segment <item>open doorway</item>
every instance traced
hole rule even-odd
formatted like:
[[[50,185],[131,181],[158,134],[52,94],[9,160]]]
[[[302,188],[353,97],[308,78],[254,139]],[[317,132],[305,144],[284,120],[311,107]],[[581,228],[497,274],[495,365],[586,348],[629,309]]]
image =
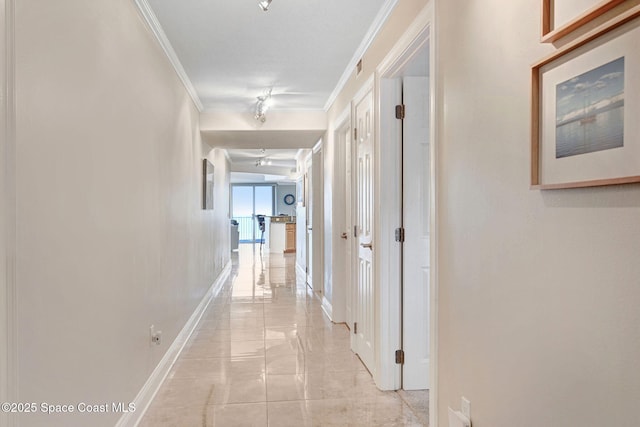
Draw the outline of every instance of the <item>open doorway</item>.
[[[238,223],[239,239],[239,243],[264,243],[264,234],[261,228],[259,218],[273,215],[275,207],[275,185],[247,184],[234,184],[232,187],[231,197],[232,211],[232,219]]]
[[[409,390],[428,390],[430,405],[436,398],[433,388],[435,384],[434,345],[435,294],[436,284],[435,261],[437,254],[435,204],[435,123],[432,105],[435,84],[432,37],[433,8],[427,6],[378,68],[378,80],[380,107],[380,156],[387,160],[380,165],[381,197],[389,201],[383,209],[390,220],[381,223],[380,232],[382,236],[394,236],[394,238],[381,238],[381,256],[391,261],[380,268],[380,279],[393,284],[386,295],[380,295],[390,303],[381,309],[381,354],[395,353],[395,364],[382,360],[379,382],[390,388]]]

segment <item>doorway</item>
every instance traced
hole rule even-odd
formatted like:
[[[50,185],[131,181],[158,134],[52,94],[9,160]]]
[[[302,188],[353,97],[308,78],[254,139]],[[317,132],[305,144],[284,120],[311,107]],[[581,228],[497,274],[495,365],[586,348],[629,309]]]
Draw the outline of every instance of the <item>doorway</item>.
[[[380,234],[393,237],[381,242],[381,257],[390,261],[380,267],[380,279],[390,284],[388,291],[381,287],[381,296],[390,303],[381,307],[381,356],[395,353],[396,357],[393,362],[382,360],[379,382],[390,389],[420,390],[429,389],[430,406],[437,398],[433,388],[435,384],[435,335],[437,278],[435,261],[437,254],[435,179],[436,175],[435,118],[432,106],[435,83],[432,36],[433,7],[431,2],[420,14],[377,69],[377,85],[380,89],[380,141],[378,145],[380,156],[387,161],[380,162],[381,197],[389,202],[382,208],[390,220],[380,223]]]
[[[402,367],[402,389],[407,390],[429,389],[429,286],[430,264],[429,249],[430,245],[429,212],[430,159],[429,118],[429,80],[426,67],[428,60],[428,48],[412,61],[418,61],[416,70],[402,77],[402,102],[405,112],[402,124],[402,226],[404,233],[402,248],[402,349],[404,353],[404,363]]]
[[[352,259],[354,236],[351,214],[352,210],[352,181],[351,162],[352,158],[351,149],[352,144],[350,107],[340,115],[335,125],[333,135],[333,167],[330,172],[333,179],[331,209],[325,211],[332,216],[325,224],[329,224],[330,231],[325,230],[325,244],[330,246],[330,256],[325,259],[330,269],[330,280],[325,280],[332,285],[329,300],[323,299],[325,310],[331,313],[331,320],[335,323],[346,323],[350,329],[354,323],[352,301],[353,292]]]
[[[275,185],[245,184],[232,184],[231,199],[232,219],[238,222],[239,238],[239,243],[264,243],[264,236],[260,227],[258,220],[260,216],[272,216],[275,208]]]

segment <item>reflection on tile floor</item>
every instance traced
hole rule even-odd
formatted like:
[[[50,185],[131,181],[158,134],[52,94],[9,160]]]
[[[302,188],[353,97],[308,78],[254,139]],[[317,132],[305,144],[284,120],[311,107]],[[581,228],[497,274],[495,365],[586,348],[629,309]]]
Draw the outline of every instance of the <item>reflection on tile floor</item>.
[[[211,303],[151,405],[140,425],[145,427],[274,426],[426,426],[428,419],[428,392],[382,392],[377,389],[369,373],[349,347],[349,332],[345,326],[332,324],[323,313],[320,302],[305,285],[304,277],[296,277],[295,254],[260,254],[259,246],[245,245],[232,255],[233,268],[229,279],[215,300]]]

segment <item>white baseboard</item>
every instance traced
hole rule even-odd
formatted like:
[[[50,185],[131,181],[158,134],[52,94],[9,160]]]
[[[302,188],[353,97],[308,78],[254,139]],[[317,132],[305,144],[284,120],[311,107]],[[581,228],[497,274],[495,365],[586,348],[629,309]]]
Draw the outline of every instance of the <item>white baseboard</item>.
[[[327,300],[325,296],[323,296],[322,299],[322,309],[331,321],[333,322],[332,309],[332,304]]]
[[[136,411],[123,414],[116,425],[116,427],[134,427],[139,424],[149,406],[184,347],[208,306],[212,299],[216,297],[229,276],[231,269],[231,261],[223,269],[214,282],[211,287],[195,310],[150,376],[134,400]]]

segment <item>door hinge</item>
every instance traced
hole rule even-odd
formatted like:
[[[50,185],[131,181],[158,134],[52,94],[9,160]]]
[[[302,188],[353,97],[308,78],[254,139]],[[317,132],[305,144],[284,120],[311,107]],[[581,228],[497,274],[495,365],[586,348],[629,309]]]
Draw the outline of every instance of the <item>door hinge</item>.
[[[357,334],[357,322],[354,322],[353,328],[354,334]]]
[[[357,234],[357,225],[354,225],[353,235],[355,239],[356,238],[358,237]]]
[[[396,350],[395,355],[395,363],[398,364],[404,364],[404,351],[402,350]]]
[[[395,110],[395,115],[396,119],[398,119],[403,120],[405,117],[405,105],[403,104],[399,105],[396,105]]]
[[[395,241],[398,242],[404,242],[405,240],[405,229],[403,228],[396,228],[395,231]]]
[[[357,141],[357,128],[354,128],[354,141]]]

